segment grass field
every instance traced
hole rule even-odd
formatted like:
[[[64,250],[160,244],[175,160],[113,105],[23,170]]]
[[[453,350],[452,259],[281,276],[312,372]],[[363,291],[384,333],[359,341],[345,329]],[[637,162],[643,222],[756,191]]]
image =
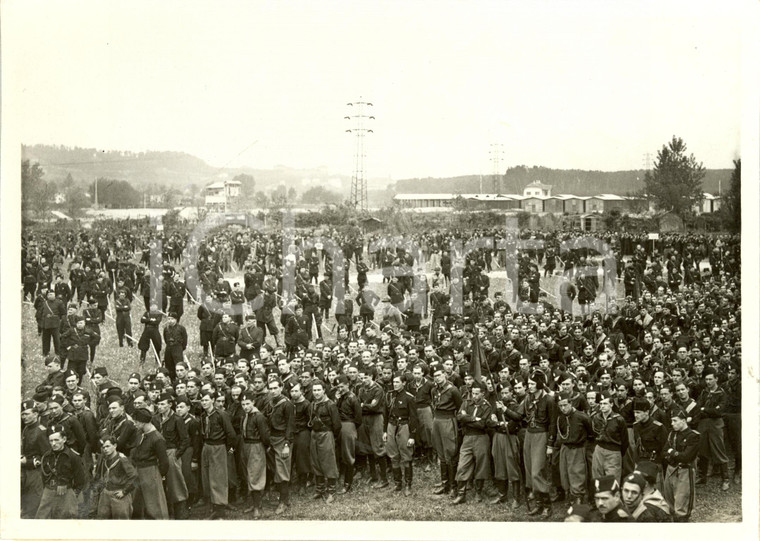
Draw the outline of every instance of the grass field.
[[[471,499],[464,505],[452,506],[449,499],[432,495],[433,486],[438,480],[437,467],[427,474],[416,466],[412,497],[407,498],[389,488],[377,491],[370,488],[365,480],[357,480],[353,491],[346,495],[337,497],[332,506],[311,498],[312,489],[305,495],[293,495],[291,509],[283,518],[299,520],[377,520],[430,521],[530,521],[524,506],[513,512],[506,506],[491,506],[486,503],[476,503]],[[147,370],[157,366],[149,352],[146,364],[140,367],[138,348],[119,347],[114,322],[107,318],[101,329],[102,339],[96,354],[95,366],[106,366],[111,378],[125,386],[127,374],[135,371],[145,374]],[[718,478],[710,480],[707,486],[698,487],[696,507],[691,519],[698,522],[733,522],[741,520],[741,485],[734,482],[727,493],[720,492]],[[30,397],[35,386],[45,378],[45,370],[41,353],[41,341],[37,334],[33,308],[25,303],[22,309],[22,354],[27,363],[21,380],[22,398]],[[193,366],[199,367],[201,354],[196,306],[186,301],[185,313],[180,322],[187,328],[189,341],[187,356]],[[132,329],[134,338],[139,338],[141,331],[142,300],[138,297],[134,301],[132,311]],[[512,292],[504,272],[491,273],[491,294],[497,290]],[[373,270],[369,276],[371,287],[382,297],[386,292],[379,270]],[[558,277],[542,278],[541,287],[552,295],[555,291]],[[562,521],[566,510],[565,504],[556,503],[554,507],[553,521]],[[274,507],[265,505],[262,519],[275,518]],[[202,519],[207,512],[204,508],[192,511],[191,518]],[[241,512],[229,512],[230,519],[247,519]],[[243,276],[226,276],[231,282]],[[332,316],[326,326],[331,328],[335,320]],[[327,331],[324,337],[328,340],[333,336]],[[604,310],[603,296],[598,305]],[[89,388],[86,378],[82,385]],[[355,274],[350,279],[355,284]],[[623,295],[619,287],[618,297]]]

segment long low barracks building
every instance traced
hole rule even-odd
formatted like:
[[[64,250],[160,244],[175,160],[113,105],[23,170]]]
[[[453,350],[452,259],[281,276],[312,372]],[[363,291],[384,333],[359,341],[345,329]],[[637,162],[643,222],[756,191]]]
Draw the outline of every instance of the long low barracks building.
[[[591,196],[578,196],[570,194],[547,195],[489,194],[485,193],[471,194],[435,193],[416,194],[402,193],[394,196],[394,203],[402,209],[426,210],[445,209],[457,206],[475,210],[513,210],[534,213],[569,214],[580,214],[609,212],[616,209],[622,213],[634,213],[649,209],[654,210],[644,201],[639,198],[612,194],[602,194]],[[694,209],[697,214],[713,213],[720,208],[721,197],[705,193],[702,202]],[[455,201],[461,197],[463,205]]]

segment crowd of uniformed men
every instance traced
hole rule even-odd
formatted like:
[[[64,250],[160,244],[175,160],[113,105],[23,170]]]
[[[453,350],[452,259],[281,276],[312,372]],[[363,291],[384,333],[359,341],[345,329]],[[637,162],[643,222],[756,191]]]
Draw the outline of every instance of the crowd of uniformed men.
[[[129,221],[106,224],[97,235],[79,231],[39,231],[24,237],[22,256],[24,301],[34,308],[47,376],[22,403],[21,512],[25,518],[188,518],[191,507],[207,505],[209,517],[221,518],[233,506],[250,518],[261,517],[263,499],[272,503],[275,515],[287,517],[292,492],[333,503],[339,496],[350,498],[357,482],[441,503],[488,502],[512,521],[526,514],[549,518],[557,501],[570,507],[570,520],[633,521],[688,521],[695,506],[696,487],[716,475],[724,492],[741,470],[740,254],[738,237],[665,236],[655,249],[639,235],[604,233],[613,255],[601,267],[577,232],[533,233],[519,248],[515,261],[504,257],[497,239],[469,253],[449,253],[444,247],[465,233],[428,232],[401,243],[335,233],[340,258],[321,241],[309,245],[297,237],[284,251],[279,237],[224,227],[199,243],[180,233],[156,233]],[[140,368],[124,381],[113,381],[96,350],[107,327],[120,347],[138,347]],[[511,299],[491,288],[488,271],[505,267],[513,285]],[[558,299],[551,304],[541,286],[541,266],[545,276],[563,275]],[[150,270],[150,250],[163,241],[164,268]],[[144,304],[140,338],[133,336],[132,304]],[[190,344],[184,324],[195,316],[199,324],[198,344]],[[415,472],[434,470],[436,486],[414,483]],[[383,285],[369,287],[368,273],[381,268]],[[225,281],[234,264],[244,273],[242,283]],[[626,294],[617,303],[609,299],[619,280]],[[344,278],[333,285],[334,266],[340,267]],[[499,236],[497,230],[474,232],[475,237]],[[197,275],[201,287],[189,288],[189,274]],[[603,311],[594,303],[606,294]]]

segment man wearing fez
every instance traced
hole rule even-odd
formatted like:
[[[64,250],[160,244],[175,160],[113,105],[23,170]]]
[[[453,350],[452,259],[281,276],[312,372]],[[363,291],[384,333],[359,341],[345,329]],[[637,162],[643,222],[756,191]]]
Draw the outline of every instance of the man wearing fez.
[[[356,456],[357,431],[362,422],[362,409],[358,398],[350,388],[349,380],[346,375],[342,374],[337,377],[337,387],[335,398],[341,421],[340,442],[339,446],[340,452],[340,459],[344,475],[344,487],[338,492],[343,495],[351,490],[354,474],[354,467]]]
[[[433,401],[434,417],[432,433],[432,443],[440,462],[441,478],[441,485],[435,490],[433,494],[444,495],[451,491],[453,496],[456,496],[456,470],[457,464],[455,460],[458,449],[458,430],[455,416],[462,403],[462,398],[458,389],[448,381],[443,368],[437,367],[433,374],[435,385],[433,392]]]
[[[176,364],[184,361],[184,352],[187,347],[187,332],[184,326],[178,323],[178,314],[175,312],[169,312],[167,316],[167,323],[163,330],[163,335],[166,346],[164,360],[164,364],[168,371],[171,379],[176,379]]]
[[[103,489],[98,500],[97,519],[109,519],[128,520],[132,517],[134,492],[137,484],[137,471],[131,461],[122,453],[116,450],[116,438],[106,433],[100,440],[101,455],[96,465],[94,478],[96,482],[103,483]]]
[[[556,414],[554,400],[545,390],[545,377],[542,371],[536,370],[528,377],[528,392],[519,407],[518,412],[527,426],[523,449],[527,488],[531,489],[537,505],[527,513],[532,516],[540,514],[544,518],[550,517],[552,512],[549,492],[551,487],[546,470],[547,457],[553,453],[554,439],[553,427],[556,422]]]
[[[240,354],[242,358],[250,362],[259,351],[265,339],[264,330],[257,326],[257,319],[255,314],[249,314],[245,316],[245,322],[243,326],[240,330],[237,344],[240,348]]]
[[[313,399],[308,410],[308,426],[311,431],[310,446],[310,458],[315,480],[315,498],[324,498],[327,503],[333,503],[338,473],[335,445],[340,436],[341,426],[340,416],[336,404],[326,396],[324,385],[320,380],[314,380],[312,387]]]
[[[724,441],[724,422],[723,415],[726,410],[727,395],[719,386],[716,371],[713,367],[706,367],[703,372],[705,387],[698,397],[696,410],[697,428],[700,435],[700,443],[697,484],[707,484],[707,471],[711,462],[714,469],[720,469],[722,480],[721,489],[726,492],[729,488],[729,478],[728,457],[726,453]]]
[[[167,503],[162,480],[169,470],[169,462],[166,450],[166,443],[164,439],[152,423],[152,412],[145,408],[136,408],[132,416],[137,432],[136,445],[131,449],[130,456],[137,471],[137,489],[134,501],[134,518],[146,518],[158,520],[165,520],[169,518]]]
[[[617,477],[610,475],[594,479],[595,501],[598,513],[596,515],[594,522],[629,522],[630,518],[623,506],[620,496],[620,485]]]
[[[393,391],[387,394],[386,404],[387,414],[383,438],[386,443],[387,454],[391,461],[395,488],[396,493],[401,491],[403,482],[405,479],[404,492],[405,496],[410,496],[413,475],[412,470],[413,451],[419,429],[417,404],[414,396],[405,389],[403,377],[397,374],[393,379]]]
[[[687,522],[693,509],[695,492],[695,470],[694,466],[700,446],[700,434],[687,426],[687,414],[682,410],[677,410],[671,419],[672,427],[663,450],[663,456],[667,465],[664,476],[663,487],[663,495],[669,504],[674,522]]]
[[[642,474],[637,471],[624,478],[621,492],[624,506],[627,512],[635,522],[670,522],[670,518],[669,507],[664,499],[657,501],[650,499],[645,501],[644,494],[647,482]]]
[[[589,436],[593,433],[589,417],[584,413],[576,409],[572,404],[572,395],[568,392],[563,392],[559,395],[558,404],[559,413],[556,422],[556,432],[555,449],[559,454],[559,470],[562,487],[566,494],[570,494],[574,505],[580,504],[585,500],[587,479],[588,472],[586,468],[585,449]]]
[[[487,426],[491,421],[491,406],[484,398],[484,385],[479,380],[474,380],[471,387],[471,397],[463,401],[456,417],[462,427],[464,437],[460,449],[459,458],[456,475],[457,487],[457,496],[452,503],[455,505],[465,503],[467,484],[473,477],[476,491],[476,501],[482,502],[484,481],[491,478],[490,459],[490,442],[487,431]]]
[[[270,448],[267,455],[268,468],[274,472],[273,479],[275,486],[279,492],[280,498],[275,514],[279,515],[285,512],[290,505],[289,490],[291,463],[291,446],[294,436],[294,406],[282,393],[282,383],[275,377],[271,377],[268,382],[269,398],[266,404],[264,413],[268,420],[270,432]]]
[[[247,392],[242,394],[241,401],[244,414],[241,426],[241,434],[243,445],[243,459],[246,469],[246,475],[251,503],[243,512],[248,513],[253,512],[253,519],[260,519],[261,509],[261,495],[266,483],[266,450],[270,443],[269,427],[267,421],[262,412],[256,408],[252,393]]]
[[[203,437],[203,446],[201,454],[201,473],[203,485],[204,495],[213,507],[209,519],[224,518],[224,512],[228,504],[229,481],[228,477],[227,454],[234,454],[236,438],[229,416],[215,406],[216,394],[213,390],[204,390],[201,395],[201,404],[203,411],[201,415],[201,433]]]
[[[50,448],[40,459],[40,470],[42,478],[43,489],[39,507],[35,516],[36,519],[76,519],[78,509],[77,494],[85,485],[85,474],[82,464],[81,458],[68,447],[65,427],[59,424],[53,424],[47,429]]]
[[[86,328],[85,319],[81,316],[76,316],[76,321],[75,326],[68,329],[61,338],[62,344],[65,351],[69,369],[74,371],[81,381],[87,370],[87,363],[89,359],[89,347],[96,339],[92,332]]]
[[[174,398],[170,393],[164,392],[159,395],[156,407],[158,412],[152,417],[152,423],[159,431],[166,443],[166,450],[169,466],[166,476],[166,486],[167,502],[173,509],[173,516],[177,519],[186,519],[187,512],[188,489],[182,473],[181,458],[190,444],[186,426],[183,420],[178,417],[173,410]]]
[[[35,408],[34,400],[27,400],[21,403],[21,415],[23,426],[21,437],[21,518],[34,518],[38,510],[43,491],[43,484],[40,466],[42,456],[51,449],[47,434],[47,429],[39,423],[39,415]]]
[[[612,402],[610,397],[602,395],[599,401],[599,409],[591,417],[591,423],[596,443],[592,458],[592,475],[597,479],[609,474],[619,480],[622,473],[622,458],[629,444],[626,422],[620,415],[612,411]]]

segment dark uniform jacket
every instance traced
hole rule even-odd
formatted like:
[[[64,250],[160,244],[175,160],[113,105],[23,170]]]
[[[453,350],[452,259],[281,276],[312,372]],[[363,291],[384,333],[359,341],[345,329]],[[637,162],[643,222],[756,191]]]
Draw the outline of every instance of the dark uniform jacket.
[[[205,444],[214,445],[226,445],[228,450],[235,448],[237,436],[233,429],[230,417],[223,411],[215,408],[209,413],[205,411],[201,414],[200,423],[201,433]]]
[[[152,419],[152,424],[159,430],[165,441],[166,449],[176,449],[176,456],[181,457],[190,444],[189,438],[185,424],[177,415],[171,412],[168,418],[164,419],[161,414],[154,415]]]
[[[126,494],[132,493],[137,485],[137,472],[135,467],[127,456],[118,452],[114,458],[108,458],[104,455],[101,455],[96,465],[94,479],[101,480],[104,484],[104,489],[112,491],[121,490]]]
[[[589,437],[593,432],[591,425],[590,418],[583,412],[573,409],[567,416],[559,412],[556,419],[556,437],[554,445],[558,449],[564,445],[570,448],[576,448],[584,446]]]
[[[464,436],[473,435],[482,435],[487,433],[487,425],[490,423],[492,410],[490,405],[487,400],[481,399],[478,403],[469,398],[463,402],[457,413],[457,418],[462,427]]]
[[[169,467],[169,461],[166,452],[166,444],[164,439],[156,429],[147,434],[141,432],[138,437],[136,446],[132,448],[130,456],[133,463],[137,469],[144,467],[157,466],[162,476],[167,474]]]
[[[57,452],[50,450],[42,456],[40,468],[44,485],[49,488],[55,488],[59,486],[64,486],[78,491],[84,487],[86,480],[81,458],[74,453],[66,444],[61,451]]]
[[[414,396],[407,391],[402,389],[401,391],[392,391],[387,395],[386,404],[387,409],[385,427],[386,433],[389,423],[397,426],[408,424],[410,438],[418,439],[416,436],[419,426],[417,411],[417,405]]]
[[[679,432],[671,431],[668,436],[662,452],[664,458],[668,465],[675,467],[693,467],[699,449],[700,437],[699,433],[689,428]]]
[[[650,417],[645,423],[637,422],[633,424],[635,443],[635,447],[638,454],[639,460],[648,460],[657,463],[661,461],[661,452],[666,440],[668,431],[662,423]]]
[[[35,469],[39,467],[35,462],[40,460],[43,455],[50,450],[50,446],[47,434],[46,428],[39,424],[39,422],[25,426],[22,430],[21,442],[22,446],[21,451],[21,456],[26,458],[26,464],[22,467],[25,469]]]
[[[316,402],[311,402],[308,411],[308,427],[315,432],[326,432],[331,431],[337,440],[339,438],[341,429],[341,422],[339,413],[337,407],[333,401],[325,397],[322,401]]]
[[[341,421],[351,421],[358,428],[362,421],[362,410],[361,405],[357,397],[354,393],[349,391],[348,393],[340,396],[337,400],[337,405],[339,414]]]
[[[618,414],[612,412],[605,418],[600,410],[592,415],[591,420],[596,442],[600,446],[605,449],[615,451],[619,451],[624,455],[629,445],[627,427],[623,418]]]
[[[442,387],[435,386],[433,393],[433,406],[436,418],[453,418],[458,410],[462,403],[462,398],[458,389],[447,381]]]

